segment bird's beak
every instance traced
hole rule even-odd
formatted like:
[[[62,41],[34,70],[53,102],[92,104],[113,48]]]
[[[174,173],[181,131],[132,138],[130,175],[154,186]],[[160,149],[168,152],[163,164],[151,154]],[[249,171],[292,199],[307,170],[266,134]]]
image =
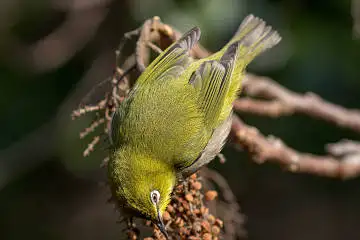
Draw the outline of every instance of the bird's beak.
[[[159,210],[159,209],[157,210],[158,214],[158,220],[156,224],[157,225],[159,229],[163,234],[166,238],[168,240],[169,238],[169,236],[167,232],[166,231],[165,226],[163,222],[161,214]]]

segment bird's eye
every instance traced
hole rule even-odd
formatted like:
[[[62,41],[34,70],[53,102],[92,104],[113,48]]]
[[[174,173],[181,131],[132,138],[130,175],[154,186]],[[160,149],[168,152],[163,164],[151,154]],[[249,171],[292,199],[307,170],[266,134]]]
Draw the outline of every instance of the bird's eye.
[[[153,190],[152,192],[151,190],[150,197],[153,204],[158,204],[160,198],[160,194],[159,191],[155,190]]]

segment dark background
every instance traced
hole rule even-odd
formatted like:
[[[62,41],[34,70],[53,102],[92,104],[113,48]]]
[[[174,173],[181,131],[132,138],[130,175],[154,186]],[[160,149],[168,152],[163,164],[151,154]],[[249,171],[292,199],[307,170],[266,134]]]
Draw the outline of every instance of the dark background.
[[[122,235],[120,226],[115,224],[117,215],[106,201],[108,196],[105,188],[99,184],[101,176],[98,166],[106,151],[101,146],[87,159],[82,158],[82,152],[90,138],[78,140],[78,132],[91,122],[91,117],[85,117],[71,122],[70,114],[91,87],[111,74],[114,66],[114,51],[123,33],[139,26],[145,19],[157,15],[164,21],[183,31],[197,24],[202,30],[201,43],[213,52],[223,46],[232,35],[243,18],[249,13],[260,16],[280,32],[283,37],[281,44],[249,65],[249,72],[269,76],[288,88],[300,93],[312,91],[326,99],[349,108],[360,108],[360,42],[359,35],[360,9],[349,1],[329,0],[325,1],[237,0],[118,0],[40,0],[36,1],[16,0],[0,0],[0,7],[0,239],[118,239]],[[249,239],[310,240],[360,239],[360,179],[345,181],[283,171],[279,166],[270,164],[256,165],[245,154],[228,146],[224,151],[227,161],[223,166],[216,161],[210,164],[225,176],[237,196],[243,212],[248,218],[246,223]],[[327,123],[302,116],[285,117],[276,119],[241,115],[246,122],[257,127],[265,134],[272,134],[281,138],[290,146],[299,150],[324,155],[324,144],[347,138],[360,140],[359,136],[349,130],[339,129]]]

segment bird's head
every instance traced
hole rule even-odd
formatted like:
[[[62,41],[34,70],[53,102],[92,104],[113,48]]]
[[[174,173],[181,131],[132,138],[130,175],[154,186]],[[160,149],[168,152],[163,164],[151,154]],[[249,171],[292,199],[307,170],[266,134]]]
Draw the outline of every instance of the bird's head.
[[[122,154],[122,157],[127,157],[125,162],[124,158],[112,160],[109,163],[109,178],[113,189],[113,193],[119,201],[132,210],[138,215],[150,220],[157,225],[163,234],[168,238],[162,218],[163,214],[171,200],[171,196],[176,180],[176,176],[174,171],[171,166],[162,161],[156,160],[144,155],[139,154],[128,156]]]

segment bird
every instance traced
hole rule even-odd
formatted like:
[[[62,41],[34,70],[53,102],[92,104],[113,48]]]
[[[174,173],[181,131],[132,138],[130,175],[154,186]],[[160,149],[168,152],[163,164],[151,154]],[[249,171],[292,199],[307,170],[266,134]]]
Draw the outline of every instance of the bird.
[[[189,52],[200,39],[200,28],[194,27],[156,57],[141,74],[126,98],[118,107],[111,118],[109,137],[111,144],[107,171],[109,183],[113,198],[126,215],[149,219],[157,226],[167,239],[169,238],[163,222],[162,215],[170,202],[173,190],[177,183],[183,180],[211,161],[222,150],[231,129],[233,110],[233,102],[237,97],[241,89],[241,82],[245,75],[246,66],[258,55],[278,44],[281,39],[280,35],[261,19],[251,14],[244,19],[233,38],[219,51],[203,59],[194,59],[190,56]]]

